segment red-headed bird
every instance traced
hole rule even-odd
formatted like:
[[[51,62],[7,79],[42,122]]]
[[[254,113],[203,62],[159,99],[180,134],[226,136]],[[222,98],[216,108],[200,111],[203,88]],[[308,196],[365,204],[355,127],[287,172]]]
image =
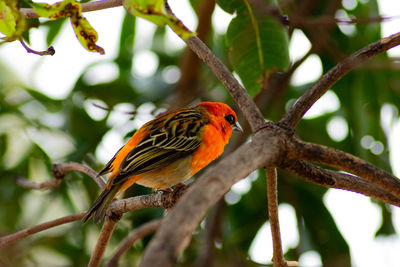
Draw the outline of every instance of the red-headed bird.
[[[94,223],[98,223],[104,218],[107,208],[116,195],[124,191],[135,183],[155,189],[167,188],[187,180],[223,153],[225,146],[228,142],[234,129],[241,130],[235,113],[227,104],[215,102],[203,102],[192,108],[183,108],[167,112],[143,125],[115,155],[98,175],[103,175],[111,172],[104,190],[95,201],[85,217],[84,222],[93,217]]]

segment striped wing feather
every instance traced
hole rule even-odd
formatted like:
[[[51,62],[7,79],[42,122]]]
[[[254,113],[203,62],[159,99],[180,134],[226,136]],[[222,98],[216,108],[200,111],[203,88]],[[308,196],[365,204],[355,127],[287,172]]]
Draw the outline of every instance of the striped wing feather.
[[[117,184],[124,181],[126,177],[128,177],[140,174],[164,167],[177,160],[193,153],[201,145],[201,132],[203,127],[207,122],[207,118],[196,108],[191,108],[172,115],[168,114],[157,119],[151,125],[150,132],[136,147],[132,149],[121,163],[118,176],[113,179],[112,183]]]

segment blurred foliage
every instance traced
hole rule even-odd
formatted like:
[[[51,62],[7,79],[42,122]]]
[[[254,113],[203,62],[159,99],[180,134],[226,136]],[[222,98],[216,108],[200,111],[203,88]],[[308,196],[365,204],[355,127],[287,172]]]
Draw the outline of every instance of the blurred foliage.
[[[156,27],[148,48],[159,60],[153,77],[142,77],[133,71],[138,42],[136,18],[126,12],[120,30],[119,52],[111,62],[100,61],[86,68],[77,79],[69,94],[64,99],[53,99],[32,86],[20,82],[15,74],[10,72],[5,62],[0,62],[0,201],[0,236],[52,219],[86,210],[100,191],[88,176],[70,172],[61,186],[50,191],[40,192],[22,188],[16,185],[13,178],[17,175],[24,176],[36,183],[51,179],[51,164],[71,161],[84,163],[99,171],[105,160],[99,158],[109,137],[125,141],[140,124],[168,108],[191,104],[201,100],[221,101],[233,105],[232,99],[208,69],[203,67],[195,73],[196,79],[193,88],[203,88],[199,91],[193,89],[185,103],[177,103],[180,80],[191,75],[191,67],[178,70],[184,60],[191,60],[185,50],[170,50],[165,44],[167,33],[164,27]],[[305,140],[337,148],[358,156],[390,172],[388,135],[382,127],[382,109],[391,110],[393,119],[397,119],[400,100],[400,78],[391,58],[382,54],[348,74],[331,88],[340,100],[339,108],[312,118],[302,120],[296,129],[297,134]],[[250,15],[242,1],[218,0],[220,7],[230,13],[237,11],[237,16],[233,17],[226,33],[218,33],[213,25],[207,30],[209,34],[208,45],[231,69],[236,70],[251,95],[262,100],[264,95],[274,95],[273,101],[260,101],[259,105],[268,119],[278,120],[285,112],[285,108],[302,94],[311,84],[294,86],[287,80],[275,88],[265,86],[273,79],[280,76],[288,64],[288,41],[292,38],[294,28],[280,25],[274,18],[264,14],[258,22],[259,36],[255,36],[254,27],[249,27]],[[378,8],[375,0],[361,1],[351,10],[342,9],[340,1],[318,1],[296,0],[283,2],[282,11],[289,19],[301,17],[303,23],[299,27],[313,45],[313,53],[321,59],[323,74],[346,56],[380,38],[380,23],[366,23],[350,25],[351,30],[347,31],[332,23],[312,24],[313,19],[334,17],[337,11],[358,18],[376,17]],[[319,253],[324,266],[350,266],[349,247],[323,201],[327,189],[308,183],[284,171],[279,171],[279,200],[292,206],[295,210],[300,242],[285,253],[289,260],[297,260],[303,253],[311,250]],[[249,189],[245,192],[230,191],[216,209],[221,218],[216,239],[215,266],[256,266],[248,257],[248,252],[257,233],[268,219],[264,171],[257,171],[249,179]],[[23,239],[0,253],[0,266],[86,266],[100,230],[99,226],[75,222]],[[106,256],[110,255],[119,243],[132,229],[145,222],[163,215],[162,209],[149,209],[129,213],[123,218],[111,240]],[[203,234],[209,229],[202,224],[194,235],[191,245],[179,260],[179,266],[194,266],[203,242]],[[118,68],[118,75],[110,81],[92,84],[87,78],[91,70],[103,64],[110,64]],[[50,45],[59,37],[66,19],[42,21],[40,28],[47,29],[46,41]],[[133,246],[122,259],[121,266],[135,266],[148,241],[148,237]],[[348,133],[339,141],[332,138],[326,130],[333,118],[342,118],[347,125]],[[379,202],[382,213],[382,224],[375,235],[389,235],[394,233],[390,207]],[[136,185],[126,192],[126,196],[151,193],[149,189]],[[201,1],[189,1],[193,8],[199,13]],[[10,11],[1,27],[6,28],[14,11]],[[368,146],[362,146],[360,141],[367,136],[372,140]],[[378,143],[383,145],[382,151],[372,149]],[[28,23],[39,23],[39,20],[27,20]],[[213,220],[212,212],[205,220]],[[29,41],[29,33],[23,36]],[[120,147],[114,147],[112,153]]]

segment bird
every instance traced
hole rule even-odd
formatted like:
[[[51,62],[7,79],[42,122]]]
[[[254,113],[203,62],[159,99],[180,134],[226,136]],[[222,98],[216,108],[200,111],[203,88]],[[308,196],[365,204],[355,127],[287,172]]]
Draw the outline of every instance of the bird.
[[[116,196],[126,190],[135,183],[157,190],[169,188],[185,181],[191,177],[221,155],[234,130],[242,131],[235,112],[226,104],[219,102],[202,102],[193,107],[182,108],[166,112],[148,122],[138,129],[122,148],[120,148],[112,158],[97,175],[101,176],[111,172],[105,187],[86,214],[83,220],[85,224],[91,217],[96,225],[104,218],[109,205]]]

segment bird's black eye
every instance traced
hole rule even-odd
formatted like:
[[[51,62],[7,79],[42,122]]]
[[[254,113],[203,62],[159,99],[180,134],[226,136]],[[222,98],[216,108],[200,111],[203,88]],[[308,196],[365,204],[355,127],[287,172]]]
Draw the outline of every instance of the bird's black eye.
[[[228,114],[230,115],[225,116],[226,121],[227,121],[232,125],[236,124],[235,123],[235,118],[232,114]]]

